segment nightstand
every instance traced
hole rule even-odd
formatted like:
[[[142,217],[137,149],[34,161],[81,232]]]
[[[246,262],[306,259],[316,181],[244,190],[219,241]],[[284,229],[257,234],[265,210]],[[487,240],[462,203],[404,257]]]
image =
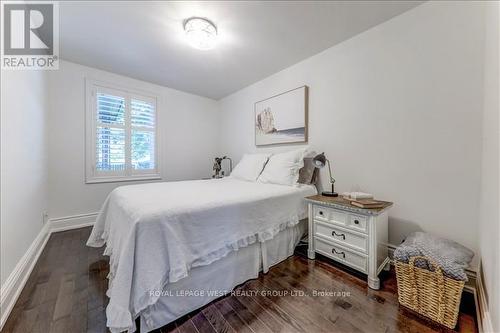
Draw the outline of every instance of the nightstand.
[[[380,281],[378,277],[381,270],[389,264],[388,251],[388,211],[393,203],[385,202],[384,207],[375,209],[364,209],[351,205],[349,201],[339,197],[328,197],[320,195],[305,198],[308,203],[309,239],[308,257],[314,260],[316,252],[368,275],[368,286],[373,289],[380,289]]]

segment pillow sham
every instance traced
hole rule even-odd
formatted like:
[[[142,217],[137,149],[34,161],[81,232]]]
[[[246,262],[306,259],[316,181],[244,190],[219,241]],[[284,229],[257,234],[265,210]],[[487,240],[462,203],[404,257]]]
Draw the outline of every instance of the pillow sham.
[[[304,156],[306,152],[306,148],[301,148],[301,149],[273,155],[269,159],[264,169],[258,179],[259,182],[286,185],[296,185],[299,177],[299,171],[304,165]]]
[[[299,174],[298,183],[301,184],[310,184],[315,185],[316,183],[318,171],[317,167],[314,165],[312,157],[305,157],[304,160],[304,166],[299,170]]]
[[[245,154],[240,161],[233,170],[230,176],[239,179],[250,181],[256,181],[263,169],[268,160],[271,154]]]

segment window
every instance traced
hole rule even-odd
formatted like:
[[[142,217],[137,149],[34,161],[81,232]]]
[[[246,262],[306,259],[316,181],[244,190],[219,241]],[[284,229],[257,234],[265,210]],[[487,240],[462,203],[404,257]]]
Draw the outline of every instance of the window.
[[[151,95],[132,91],[128,89],[113,87],[111,85],[87,80],[86,87],[87,94],[86,163],[86,183],[149,179],[159,179],[157,139],[157,98]]]

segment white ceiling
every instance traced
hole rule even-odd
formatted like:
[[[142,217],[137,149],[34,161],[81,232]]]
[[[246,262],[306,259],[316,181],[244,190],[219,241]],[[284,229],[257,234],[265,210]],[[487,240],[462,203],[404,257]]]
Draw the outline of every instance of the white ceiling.
[[[383,22],[418,5],[421,1],[215,1],[206,2],[127,1],[81,1],[60,3],[60,52],[63,59],[215,99],[219,99]],[[183,20],[192,16],[207,17],[217,25],[219,33],[219,42],[215,49],[207,51],[193,49],[185,42],[182,26]]]

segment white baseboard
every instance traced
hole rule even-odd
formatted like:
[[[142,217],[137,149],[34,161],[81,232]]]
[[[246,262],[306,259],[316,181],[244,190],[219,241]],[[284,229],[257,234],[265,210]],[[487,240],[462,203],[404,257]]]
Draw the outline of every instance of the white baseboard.
[[[0,330],[1,330],[14,306],[32,271],[37,261],[49,238],[50,232],[49,224],[45,224],[44,226],[14,269],[5,282],[1,287],[0,298],[1,317],[0,318]]]
[[[477,317],[479,332],[489,333],[494,331],[491,316],[488,308],[488,304],[486,298],[486,294],[484,284],[482,278],[482,268],[480,264],[478,275],[477,273],[477,279],[475,296]]]
[[[50,229],[50,233],[75,229],[89,226],[93,225],[96,219],[98,213],[87,213],[89,214],[84,214],[55,218],[49,219]]]
[[[394,250],[395,250],[397,246],[390,244],[387,245],[388,249],[388,255],[391,260],[392,261],[394,257],[393,254],[394,254]]]
[[[24,255],[20,260],[1,288],[0,297],[0,307],[1,311],[0,322],[0,330],[2,329],[19,296],[27,281],[33,269],[49,238],[52,233],[85,227],[93,225],[97,217],[97,213],[91,213],[50,219],[45,224]]]

